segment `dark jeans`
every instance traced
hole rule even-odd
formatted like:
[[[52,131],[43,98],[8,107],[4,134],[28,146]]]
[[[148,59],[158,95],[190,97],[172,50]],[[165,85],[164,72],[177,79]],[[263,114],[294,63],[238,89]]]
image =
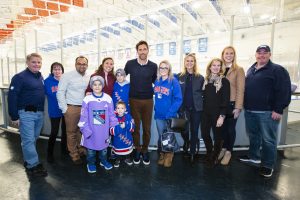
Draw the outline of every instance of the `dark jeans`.
[[[207,151],[208,154],[212,153],[213,147],[213,143],[210,134],[212,128],[215,144],[220,143],[220,142],[222,139],[222,127],[216,127],[218,117],[220,116],[218,115],[207,113],[203,113],[201,124],[201,129],[202,137],[204,141]]]
[[[54,150],[54,147],[59,130],[60,123],[61,121],[61,132],[62,130],[61,139],[61,150],[63,151],[67,150],[67,146],[66,131],[66,126],[65,122],[64,117],[59,117],[57,118],[50,118],[51,124],[51,133],[48,142],[48,154],[52,155]]]
[[[237,119],[235,119],[232,117],[227,118],[227,116],[224,121],[222,132],[223,139],[224,141],[223,148],[227,148],[225,149],[232,152],[236,137],[236,131],[235,126],[236,128]]]
[[[135,123],[135,129],[133,135],[134,146],[138,152],[143,151],[141,152],[145,153],[148,151],[148,147],[150,142],[151,130],[152,113],[153,109],[153,99],[132,99],[132,97],[129,101],[131,110],[131,113]],[[143,131],[143,136],[142,134],[143,143],[144,144],[140,145],[140,124],[142,121]]]
[[[91,165],[95,165],[96,163],[96,156],[97,150],[89,149],[87,149],[87,154],[86,159],[88,164]],[[107,161],[107,148],[104,149],[99,151],[99,155],[98,153],[99,159],[102,163],[103,162]]]
[[[185,117],[188,121],[187,125],[186,130],[182,135],[183,138],[185,142],[189,141],[189,136],[190,138],[190,152],[191,154],[195,154],[196,150],[196,146],[199,139],[198,135],[202,112],[200,111],[190,110],[185,110],[183,113],[183,115],[185,115],[180,117]]]

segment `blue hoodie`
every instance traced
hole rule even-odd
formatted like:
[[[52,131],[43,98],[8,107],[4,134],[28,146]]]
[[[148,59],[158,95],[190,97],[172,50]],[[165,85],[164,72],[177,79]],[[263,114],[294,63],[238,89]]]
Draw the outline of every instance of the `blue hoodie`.
[[[170,82],[169,79],[164,80],[164,82],[161,78],[160,81],[156,80],[154,84],[155,104],[154,108],[155,112],[154,118],[157,119],[169,119],[173,117],[176,117],[178,111],[182,103],[182,96],[179,81],[175,78],[173,78]]]
[[[55,79],[53,75],[51,74],[45,79],[44,84],[45,88],[45,92],[47,96],[48,104],[48,113],[50,118],[56,118],[61,117],[63,116],[62,112],[59,108],[58,103],[56,96],[59,81]]]

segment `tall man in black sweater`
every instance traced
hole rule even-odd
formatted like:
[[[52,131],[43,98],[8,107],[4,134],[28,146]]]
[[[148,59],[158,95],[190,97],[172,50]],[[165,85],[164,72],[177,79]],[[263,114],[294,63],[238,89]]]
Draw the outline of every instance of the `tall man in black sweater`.
[[[146,41],[141,41],[136,44],[136,48],[138,56],[137,59],[130,60],[126,63],[125,68],[126,75],[130,74],[130,83],[129,102],[132,115],[135,122],[136,126],[133,136],[135,151],[133,160],[134,164],[140,164],[140,156],[142,153],[143,163],[148,166],[150,163],[148,151],[148,146],[150,141],[151,131],[150,133],[152,115],[153,105],[153,89],[152,84],[156,80],[157,74],[157,64],[148,60],[148,56],[149,50],[148,45]],[[140,145],[140,123],[142,120],[143,132],[143,143],[144,144]]]

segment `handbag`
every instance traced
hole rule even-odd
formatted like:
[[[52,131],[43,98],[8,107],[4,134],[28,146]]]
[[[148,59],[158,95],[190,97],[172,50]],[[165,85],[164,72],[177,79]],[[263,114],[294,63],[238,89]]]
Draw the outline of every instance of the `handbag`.
[[[186,128],[187,120],[183,118],[171,118],[170,123],[170,128],[172,131],[179,132],[183,132]]]
[[[180,147],[176,139],[175,134],[174,132],[170,130],[166,130],[161,136],[161,151],[164,152],[176,152],[180,150]]]

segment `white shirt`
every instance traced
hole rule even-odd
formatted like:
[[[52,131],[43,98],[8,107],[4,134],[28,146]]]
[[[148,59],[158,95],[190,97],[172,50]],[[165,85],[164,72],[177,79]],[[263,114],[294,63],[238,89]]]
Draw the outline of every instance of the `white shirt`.
[[[57,98],[59,107],[62,111],[64,114],[67,110],[67,104],[76,105],[82,105],[82,102],[85,96],[85,91],[89,83],[89,77],[86,73],[83,76],[75,70],[72,71],[64,74],[63,74],[60,80],[58,85]]]

